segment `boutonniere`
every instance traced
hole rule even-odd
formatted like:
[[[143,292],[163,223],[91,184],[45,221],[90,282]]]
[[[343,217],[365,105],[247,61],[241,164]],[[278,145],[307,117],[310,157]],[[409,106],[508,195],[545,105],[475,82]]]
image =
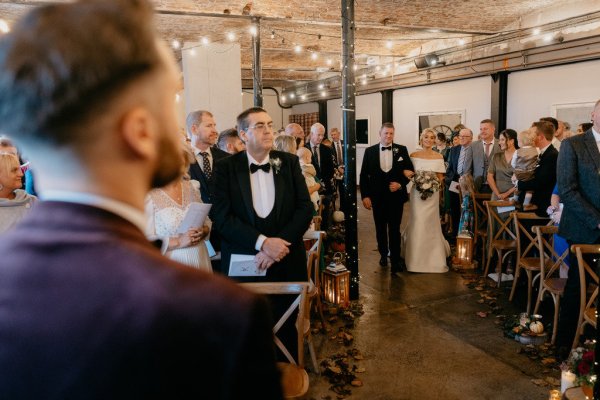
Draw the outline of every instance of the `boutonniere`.
[[[281,166],[281,159],[279,158],[271,158],[269,161],[270,164],[272,168],[276,175],[280,170]]]
[[[396,154],[398,153],[399,149],[394,147],[393,150],[393,154],[397,155]]]

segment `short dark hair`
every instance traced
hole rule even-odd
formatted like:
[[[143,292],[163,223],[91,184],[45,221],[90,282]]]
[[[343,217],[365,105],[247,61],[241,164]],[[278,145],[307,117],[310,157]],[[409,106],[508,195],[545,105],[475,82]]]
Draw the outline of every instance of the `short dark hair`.
[[[233,128],[232,128],[224,130],[220,133],[217,142],[217,146],[222,150],[226,151],[226,150],[228,139],[239,138],[239,135],[237,130]]]
[[[499,136],[504,136],[507,141],[511,139],[513,140],[515,148],[517,149],[519,148],[517,136],[517,132],[515,130],[511,129],[505,129],[499,133]]]
[[[146,0],[89,0],[79,2],[44,5],[33,10],[14,26],[13,30],[0,39],[0,128],[18,142],[44,142],[57,145],[83,141],[92,137],[91,129],[81,128],[86,124],[91,126],[90,117],[106,110],[114,103],[114,99],[126,87],[153,72],[163,65],[163,59],[156,44],[157,38],[154,27],[152,5]]]
[[[593,123],[589,122],[585,122],[580,124],[582,128],[583,132],[587,132],[589,130],[593,127]]]
[[[445,142],[446,140],[446,135],[442,132],[437,132],[437,136],[436,134],[438,140],[443,141]]]
[[[393,124],[394,123],[388,122],[384,122],[386,123],[383,123],[381,127],[379,132],[380,132],[385,128],[390,128],[395,130],[395,128]]]
[[[559,126],[558,120],[556,118],[550,117],[542,117],[544,118],[540,118],[540,121],[550,122],[554,127],[555,131],[558,130]]]
[[[495,128],[496,125],[495,124],[493,120],[489,119],[485,119],[481,121],[480,124],[482,124],[486,123],[491,125]]]
[[[248,127],[249,127],[248,116],[252,114],[258,113],[267,112],[264,108],[260,107],[252,107],[244,111],[237,116],[237,127],[238,131],[247,131]]]
[[[534,122],[532,126],[536,128],[538,133],[542,134],[546,139],[546,140],[550,141],[554,138],[555,130],[554,126],[551,122],[547,121],[543,120],[545,121],[539,120],[541,121]]]

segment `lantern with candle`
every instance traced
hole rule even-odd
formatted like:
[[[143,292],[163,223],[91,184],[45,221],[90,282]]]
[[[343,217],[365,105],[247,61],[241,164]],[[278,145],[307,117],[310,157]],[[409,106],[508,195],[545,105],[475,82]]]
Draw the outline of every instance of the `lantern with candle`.
[[[335,253],[331,263],[323,272],[323,277],[322,279],[324,300],[329,303],[346,307],[349,305],[350,297],[350,272],[345,267],[343,263],[343,253]]]

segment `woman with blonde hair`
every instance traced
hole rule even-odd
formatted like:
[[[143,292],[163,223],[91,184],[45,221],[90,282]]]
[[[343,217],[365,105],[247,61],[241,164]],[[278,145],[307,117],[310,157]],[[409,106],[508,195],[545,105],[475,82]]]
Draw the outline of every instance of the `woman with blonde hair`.
[[[274,143],[274,149],[279,151],[288,152],[286,153],[296,154],[297,148],[296,138],[292,136],[283,134],[285,135],[280,135],[275,138]]]
[[[182,177],[163,187],[153,190],[147,195],[145,208],[148,221],[146,235],[151,238],[159,238],[163,240],[163,248],[169,258],[198,269],[212,272],[210,259],[205,241],[210,231],[208,218],[204,225],[192,228],[183,233],[179,233],[179,229],[192,203],[202,203],[200,192],[200,183],[189,178],[187,172],[191,163],[195,162],[194,152],[188,142],[183,142],[183,150]]]
[[[25,191],[21,189],[23,173],[17,156],[10,153],[0,153],[0,232],[4,232],[16,224],[30,209],[37,198],[29,194]]]

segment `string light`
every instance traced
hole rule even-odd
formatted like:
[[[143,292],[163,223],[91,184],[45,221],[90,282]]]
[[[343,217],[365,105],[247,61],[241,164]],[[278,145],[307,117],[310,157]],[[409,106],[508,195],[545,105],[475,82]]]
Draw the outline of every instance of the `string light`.
[[[202,37],[201,39],[201,43],[204,45],[208,45],[210,42],[208,38],[206,37]]]
[[[330,66],[333,64],[333,60],[329,58],[329,59],[326,60],[327,65]]]
[[[249,29],[250,34],[253,36],[257,36],[258,32],[258,30],[256,26],[257,25],[251,25]]]
[[[317,60],[318,58],[318,53],[314,52],[312,52],[311,55],[311,59],[313,60]]]
[[[460,47],[461,46],[465,45],[466,41],[463,39],[459,39],[458,44],[459,42]]]
[[[4,33],[8,33],[10,30],[10,29],[7,22],[4,20],[0,19],[0,32]]]
[[[541,31],[540,28],[535,28],[534,30],[533,28],[532,34],[535,35],[539,35]]]
[[[235,33],[231,32],[227,33],[227,39],[230,41],[235,41],[236,37]]]
[[[292,93],[289,95],[291,99],[294,99],[295,98],[295,94],[293,93]]]
[[[173,48],[173,49],[178,50],[176,49],[180,49],[181,45],[180,41],[176,39],[174,40],[173,40],[171,44]],[[1,31],[1,27],[0,29]]]
[[[300,45],[296,45],[294,48],[294,50],[297,54],[298,53],[302,52],[302,47]]]
[[[386,42],[386,46],[388,49],[392,49],[393,47],[393,43],[392,41],[388,41]]]
[[[326,97],[327,96],[327,92],[326,91],[322,91],[321,93],[321,97]]]

